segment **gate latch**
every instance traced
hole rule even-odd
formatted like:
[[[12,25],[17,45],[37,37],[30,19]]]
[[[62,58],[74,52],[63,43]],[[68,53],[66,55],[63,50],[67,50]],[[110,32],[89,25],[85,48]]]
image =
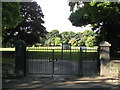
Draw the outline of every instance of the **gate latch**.
[[[53,62],[51,61],[56,62],[57,60],[57,58],[54,59],[50,58],[49,57],[49,62]]]

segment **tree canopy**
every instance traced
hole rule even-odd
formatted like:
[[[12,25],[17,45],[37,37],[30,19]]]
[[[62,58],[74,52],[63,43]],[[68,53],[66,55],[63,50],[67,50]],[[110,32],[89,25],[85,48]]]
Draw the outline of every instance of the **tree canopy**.
[[[84,5],[81,7],[80,7],[76,10],[72,12],[69,18],[70,22],[71,20],[72,25],[79,27],[81,26],[85,26],[89,24],[90,24],[94,27],[91,29],[99,31],[101,34],[102,40],[105,40],[112,44],[112,52],[120,50],[120,42],[119,44],[120,40],[120,2],[84,2]]]
[[[20,3],[18,2],[2,2],[2,27],[3,33],[4,35],[5,29],[13,28],[18,25],[18,23],[20,20],[21,19],[20,14]]]
[[[38,2],[21,2],[20,5],[20,10],[22,19],[15,28],[7,29],[5,30],[7,31],[4,37],[3,43],[12,42],[13,44],[15,40],[21,39],[25,41],[27,45],[32,45],[36,43],[41,42],[39,41],[40,39],[38,38],[43,37],[44,37],[47,32],[45,27],[43,26],[44,20],[43,22],[44,15],[43,15],[41,7],[36,3]]]
[[[57,30],[53,30],[49,32],[45,35],[46,37],[41,39],[42,42],[41,42],[35,46],[39,46],[41,44],[43,46],[59,46],[63,44],[71,44],[73,46],[89,46],[87,47],[91,46],[90,47],[97,45],[97,42],[96,37],[98,36],[96,32],[89,30],[85,30],[84,32],[80,32],[76,33],[71,31],[66,31],[59,33],[59,31]]]

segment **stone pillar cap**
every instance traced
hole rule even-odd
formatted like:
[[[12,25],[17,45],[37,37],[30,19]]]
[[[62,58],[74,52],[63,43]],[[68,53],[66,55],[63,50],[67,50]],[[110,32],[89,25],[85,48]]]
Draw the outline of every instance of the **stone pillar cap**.
[[[20,39],[14,42],[15,46],[23,45],[27,45],[26,44],[23,40]]]
[[[111,46],[111,44],[110,43],[106,41],[101,41],[103,42],[100,42],[99,46]]]

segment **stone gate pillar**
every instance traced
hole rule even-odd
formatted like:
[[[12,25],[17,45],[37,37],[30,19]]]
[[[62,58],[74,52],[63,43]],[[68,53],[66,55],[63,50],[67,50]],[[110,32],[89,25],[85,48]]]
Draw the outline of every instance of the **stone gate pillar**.
[[[15,72],[16,76],[25,76],[26,72],[26,45],[24,41],[22,40],[17,40],[15,43]]]
[[[111,44],[110,44],[106,41],[102,41],[99,45],[99,53],[100,67],[100,76],[109,76],[110,74],[110,48]]]

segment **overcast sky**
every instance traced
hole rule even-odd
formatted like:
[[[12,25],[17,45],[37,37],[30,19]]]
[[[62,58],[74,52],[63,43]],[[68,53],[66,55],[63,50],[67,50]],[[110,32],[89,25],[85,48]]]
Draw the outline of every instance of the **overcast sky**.
[[[87,29],[90,29],[87,27],[88,28],[83,28],[72,26],[71,22],[68,20],[70,13],[70,7],[68,5],[67,0],[34,0],[38,2],[37,3],[41,6],[43,14],[44,14],[44,19],[45,23],[44,25],[47,29],[47,31],[50,31],[56,29],[60,31],[60,32],[67,31],[81,32]]]

